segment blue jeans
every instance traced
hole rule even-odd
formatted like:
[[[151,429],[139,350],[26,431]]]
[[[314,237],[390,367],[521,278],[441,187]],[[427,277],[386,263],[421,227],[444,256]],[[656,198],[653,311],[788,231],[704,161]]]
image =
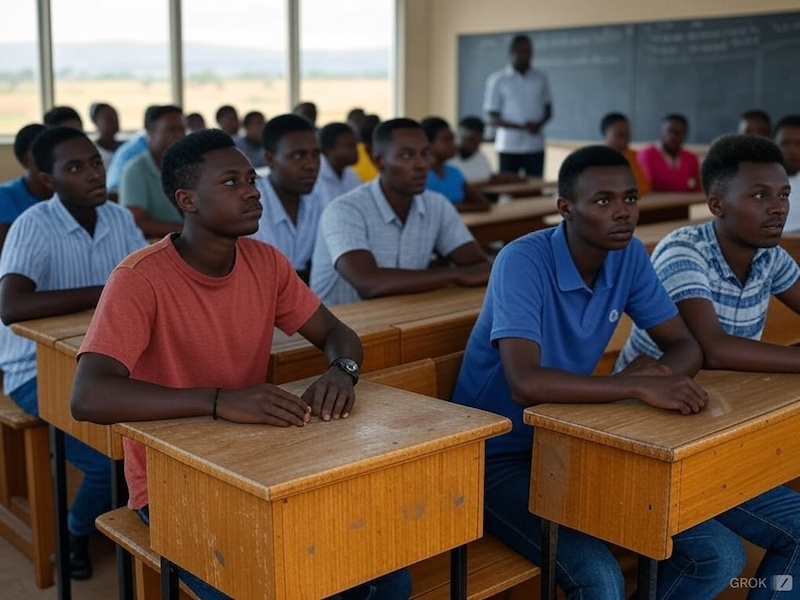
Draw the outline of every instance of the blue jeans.
[[[744,550],[737,535],[717,521],[710,520],[673,537],[673,556],[659,563],[657,597],[661,600],[712,599],[730,584],[731,579],[738,576],[745,564]],[[541,565],[541,518],[530,513],[528,507],[531,466],[530,453],[487,458],[486,468],[485,509],[485,529],[536,565]],[[560,527],[556,563],[556,581],[565,592],[568,600],[625,600],[624,580],[618,563],[604,542],[566,527]]]
[[[68,435],[65,435],[65,452],[67,460],[82,472],[84,476],[68,515],[68,528],[70,533],[76,536],[86,536],[96,531],[95,519],[112,508],[111,460],[87,445]],[[10,393],[12,400],[28,413],[39,417],[37,387],[37,378],[30,380]],[[65,403],[70,400],[65,398]]]
[[[407,570],[401,569],[350,589],[334,597],[338,600],[408,600],[411,594],[411,581]],[[177,567],[180,579],[202,600],[228,600],[231,598],[209,584],[185,570]],[[150,525],[149,506],[145,506],[137,511],[140,518],[146,525]]]

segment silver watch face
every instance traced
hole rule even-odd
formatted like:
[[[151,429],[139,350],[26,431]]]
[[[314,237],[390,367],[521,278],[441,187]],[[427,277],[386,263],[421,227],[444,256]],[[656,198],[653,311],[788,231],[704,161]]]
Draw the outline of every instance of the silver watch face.
[[[358,372],[358,366],[356,362],[350,359],[340,359],[339,364],[347,371],[352,374]]]

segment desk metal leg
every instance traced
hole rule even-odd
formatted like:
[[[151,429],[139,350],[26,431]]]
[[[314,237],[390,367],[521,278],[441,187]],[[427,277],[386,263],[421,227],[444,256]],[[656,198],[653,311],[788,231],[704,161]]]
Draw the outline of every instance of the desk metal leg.
[[[59,600],[71,600],[71,575],[69,563],[69,535],[67,521],[68,510],[67,501],[67,489],[65,457],[64,433],[51,425],[49,429],[52,458],[51,467],[53,472],[54,486],[54,496],[56,527],[56,549],[57,591]]]
[[[120,600],[135,600],[134,586],[133,561],[130,554],[120,546],[116,545],[116,551],[118,582],[118,591]],[[124,475],[124,461],[120,460],[113,460],[111,465],[112,475],[112,504],[115,509],[123,506],[127,503],[128,493]]]
[[[162,600],[178,600],[179,596],[179,580],[177,567],[162,555],[161,560],[161,596]]]
[[[462,545],[451,550],[450,565],[450,596],[451,600],[466,600],[467,596],[467,545]]]
[[[555,579],[556,561],[556,556],[558,541],[558,524],[544,519],[542,521],[541,544],[542,563],[541,568],[541,594],[542,600],[556,600],[556,583]]]
[[[638,596],[639,600],[656,600],[657,574],[658,561],[644,556],[640,555],[638,561]]]

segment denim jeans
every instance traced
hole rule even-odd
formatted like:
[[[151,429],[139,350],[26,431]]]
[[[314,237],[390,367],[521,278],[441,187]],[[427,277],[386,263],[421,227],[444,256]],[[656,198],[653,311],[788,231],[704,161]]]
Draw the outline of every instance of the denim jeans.
[[[401,569],[350,589],[334,597],[337,600],[408,600],[411,594],[411,582],[409,574],[405,569]],[[179,579],[185,583],[201,600],[229,600],[230,597],[224,594],[209,584],[185,570],[178,567]],[[149,512],[149,506],[145,506],[137,511],[140,518],[146,525],[150,525]]]
[[[522,169],[528,177],[542,177],[544,169],[544,151],[539,152],[527,153],[499,153],[499,168],[500,172],[508,172],[516,174]]]
[[[659,563],[657,597],[661,600],[712,599],[730,584],[730,580],[739,575],[745,564],[744,550],[737,535],[717,521],[710,520],[673,537],[673,556]],[[541,518],[530,513],[528,507],[531,466],[530,453],[487,458],[485,500],[485,530],[537,565],[541,565]],[[566,527],[560,527],[556,564],[556,581],[570,600],[624,600],[625,585],[619,565],[604,542]]]
[[[76,536],[86,536],[96,531],[95,519],[112,508],[111,462],[106,456],[69,435],[65,435],[65,452],[67,460],[82,472],[84,477],[68,514],[68,528],[70,533]],[[37,378],[30,380],[10,393],[11,399],[25,411],[39,417],[37,387]]]

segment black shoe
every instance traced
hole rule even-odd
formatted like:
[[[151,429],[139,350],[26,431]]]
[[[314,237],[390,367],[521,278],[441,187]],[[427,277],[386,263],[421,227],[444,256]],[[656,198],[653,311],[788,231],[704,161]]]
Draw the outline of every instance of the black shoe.
[[[69,534],[69,563],[71,578],[77,580],[82,580],[89,579],[92,575],[92,568],[89,556],[88,547],[88,536],[76,536]]]

